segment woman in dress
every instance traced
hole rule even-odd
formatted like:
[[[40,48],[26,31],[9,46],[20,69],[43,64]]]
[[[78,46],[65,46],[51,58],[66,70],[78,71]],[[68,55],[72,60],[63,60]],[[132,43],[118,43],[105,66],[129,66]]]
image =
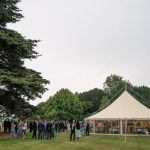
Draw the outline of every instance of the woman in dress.
[[[80,136],[81,138],[80,126],[80,122],[78,120],[76,124],[76,129],[75,134],[78,141],[79,141]]]
[[[16,126],[14,122],[12,122],[11,125],[11,136],[12,138],[16,138],[16,133],[15,128]]]

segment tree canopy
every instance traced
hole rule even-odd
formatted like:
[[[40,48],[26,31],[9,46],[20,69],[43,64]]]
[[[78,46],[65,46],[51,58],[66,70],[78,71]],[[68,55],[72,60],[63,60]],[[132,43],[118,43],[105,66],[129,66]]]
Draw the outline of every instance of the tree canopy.
[[[62,120],[81,119],[83,116],[83,109],[82,105],[77,96],[67,89],[61,89],[61,90],[57,92],[54,96],[50,97],[47,102],[43,104],[43,103],[38,105],[40,115],[43,115],[44,118],[56,119]]]
[[[35,70],[29,69],[24,65],[25,60],[29,59],[30,60],[37,58],[39,56],[38,52],[35,51],[34,48],[37,44],[38,40],[34,40],[28,39],[24,37],[19,33],[17,31],[11,30],[6,27],[7,23],[14,23],[18,21],[22,18],[22,15],[18,12],[20,12],[19,8],[17,7],[17,3],[21,0],[3,0],[0,4],[0,104],[4,106],[8,109],[14,113],[19,113],[26,108],[30,108],[30,104],[28,102],[29,100],[33,100],[37,98],[37,97],[41,97],[43,93],[48,89],[44,86],[50,82],[42,77],[40,72],[36,72]]]
[[[61,119],[65,118],[66,119],[70,119],[71,117],[76,118],[77,118],[76,113],[83,118],[89,116],[97,111],[99,111],[105,108],[112,103],[115,99],[121,95],[124,90],[126,86],[129,93],[146,106],[150,108],[150,88],[145,86],[134,86],[128,81],[123,79],[123,77],[116,75],[111,75],[106,78],[106,79],[104,83],[104,89],[100,89],[96,88],[82,93],[78,93],[74,94],[70,92],[70,91],[66,89],[62,89],[55,94],[55,95],[50,97],[47,101],[38,105],[38,115],[42,117],[42,118]],[[77,99],[77,102],[74,101],[74,99]],[[72,112],[77,112],[75,113]]]
[[[21,13],[20,12],[19,8],[17,7],[17,3],[21,1],[19,0],[1,0],[0,3],[0,27],[5,27],[7,23],[14,23],[18,21],[23,17]]]
[[[101,104],[101,100],[103,97],[103,96],[107,95],[103,90],[96,88],[91,90],[90,90],[86,92],[80,93],[78,94],[79,98],[79,99],[82,103],[84,111],[84,115],[85,117],[89,115],[94,112],[98,111],[99,108]]]
[[[131,83],[129,81],[125,80],[123,80],[123,77],[113,74],[109,76],[107,76],[107,77],[104,83],[104,84],[103,88],[106,93],[107,93],[110,98],[116,94],[119,92],[117,91],[121,91],[120,90],[125,88],[125,86],[132,87]]]

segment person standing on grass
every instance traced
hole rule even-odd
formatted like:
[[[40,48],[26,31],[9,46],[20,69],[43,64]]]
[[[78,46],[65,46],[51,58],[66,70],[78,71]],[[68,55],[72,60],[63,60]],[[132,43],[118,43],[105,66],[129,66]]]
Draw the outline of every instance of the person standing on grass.
[[[16,125],[15,125],[14,121],[12,121],[11,126],[11,132],[10,133],[12,138],[16,138],[16,130],[15,129]]]
[[[60,125],[60,131],[63,132],[64,132],[64,124],[63,120],[61,120]]]
[[[29,129],[31,130],[29,130],[31,134],[33,127],[33,121],[30,121],[29,125]]]
[[[4,133],[7,133],[7,119],[5,119],[4,122]]]
[[[17,135],[18,127],[18,121],[14,121],[15,127],[15,132]]]
[[[32,139],[36,139],[37,135],[36,137],[37,133],[37,123],[35,119],[32,123]]]
[[[47,136],[46,129],[46,125],[48,121],[47,120],[43,120],[43,123],[44,127],[42,137],[43,135],[43,139]]]
[[[50,121],[48,121],[46,125],[46,128],[47,140],[50,139],[51,139],[52,135],[52,125]]]
[[[86,135],[89,136],[89,130],[90,126],[89,121],[87,121],[86,128]]]
[[[43,132],[45,127],[43,122],[41,120],[38,124],[38,139],[43,139]]]
[[[80,122],[78,120],[76,123],[75,134],[78,141],[79,141],[80,136],[81,138],[80,126]]]
[[[56,134],[58,131],[58,123],[59,122],[55,121],[55,128]]]
[[[23,129],[24,135],[26,134],[27,126],[27,121],[24,121],[23,125]]]
[[[75,121],[73,121],[75,120],[71,121],[70,126],[70,141],[72,141],[72,137],[73,137],[73,141],[75,141]]]
[[[7,125],[8,132],[10,135],[11,129],[11,122],[8,118]]]
[[[54,139],[55,135],[55,125],[54,121],[50,122],[52,123],[52,136]]]
[[[23,137],[23,123],[21,119],[18,123],[18,127],[17,134],[18,137]]]
[[[23,140],[25,137],[26,132],[27,128],[27,122],[25,120],[23,123]]]
[[[80,127],[81,135],[84,135],[85,134],[84,130],[85,132],[85,128],[83,120],[82,123],[81,122]]]

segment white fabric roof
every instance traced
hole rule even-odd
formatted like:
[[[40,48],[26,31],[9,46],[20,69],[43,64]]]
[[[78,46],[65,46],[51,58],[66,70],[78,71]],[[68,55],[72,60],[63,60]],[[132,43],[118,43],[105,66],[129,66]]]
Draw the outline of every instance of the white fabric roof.
[[[94,115],[91,116],[85,119],[91,120],[95,120],[112,119],[129,119],[146,120],[144,119],[150,120],[150,109],[146,107],[137,100],[126,91],[124,91],[121,96],[117,98],[114,102],[103,110]]]

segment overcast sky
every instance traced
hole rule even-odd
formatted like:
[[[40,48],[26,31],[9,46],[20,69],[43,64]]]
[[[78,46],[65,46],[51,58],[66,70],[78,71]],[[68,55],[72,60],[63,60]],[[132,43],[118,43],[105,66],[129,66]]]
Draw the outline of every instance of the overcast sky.
[[[116,74],[121,76],[125,79],[130,81],[134,85],[143,85],[150,86],[150,0],[22,0],[22,2],[18,5],[22,11],[24,18],[19,22],[9,27],[19,31],[22,35],[32,39],[40,39],[41,41],[35,49],[38,52],[43,55],[36,60],[26,62],[26,66],[41,72],[43,77],[51,81],[51,85],[48,85],[49,90],[43,95],[42,99],[38,99],[31,104],[36,104],[42,101],[46,101],[50,95],[53,95],[62,88],[67,88],[73,92],[81,92],[96,88],[102,88],[107,76],[111,74]]]

